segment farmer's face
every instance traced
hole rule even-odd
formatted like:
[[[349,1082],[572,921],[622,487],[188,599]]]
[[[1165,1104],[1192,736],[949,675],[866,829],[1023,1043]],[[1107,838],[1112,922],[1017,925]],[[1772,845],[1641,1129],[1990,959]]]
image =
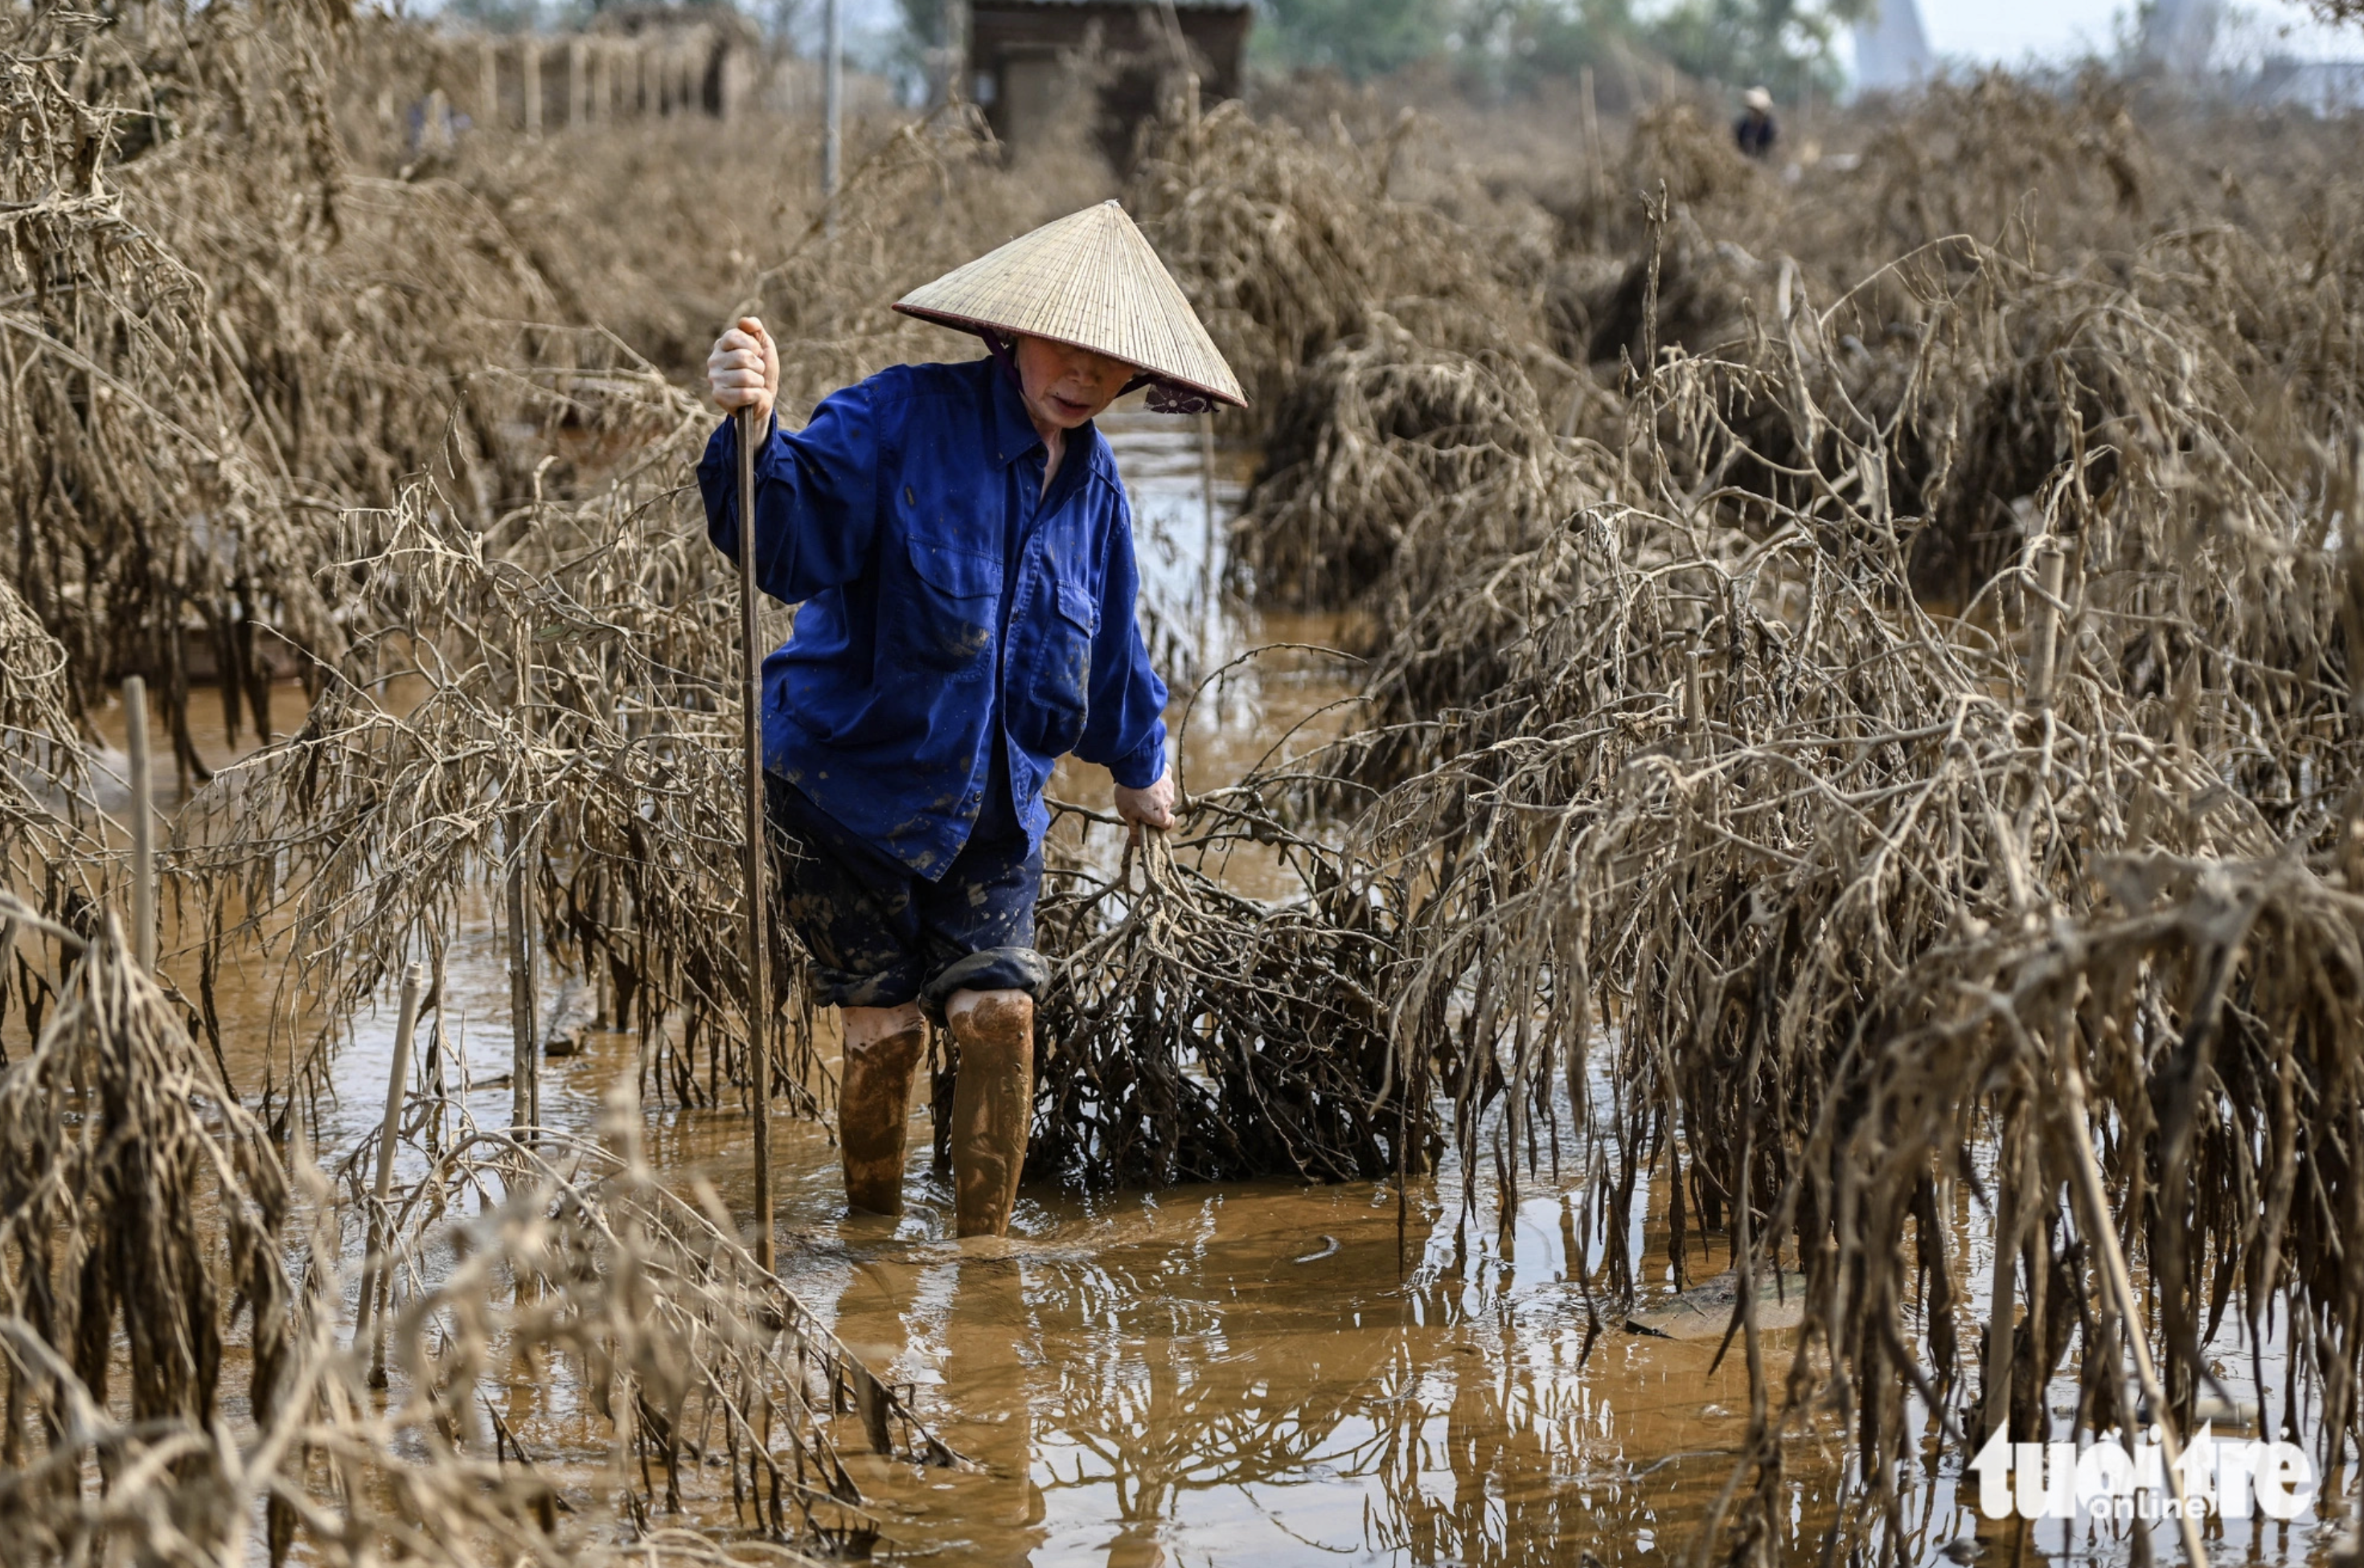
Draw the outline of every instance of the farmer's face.
[[[1034,337],[1020,336],[1014,352],[1028,409],[1039,430],[1073,429],[1101,414],[1136,373],[1132,366],[1106,355]]]

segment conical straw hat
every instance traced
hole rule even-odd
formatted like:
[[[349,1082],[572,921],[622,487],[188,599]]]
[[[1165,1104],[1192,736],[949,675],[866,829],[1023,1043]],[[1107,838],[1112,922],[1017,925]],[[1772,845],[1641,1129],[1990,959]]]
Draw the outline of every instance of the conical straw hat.
[[[1154,381],[1241,407],[1246,403],[1236,378],[1150,244],[1117,202],[1111,199],[1042,227],[907,295],[894,308],[905,314],[964,330],[1037,336],[1102,353],[1137,367]]]

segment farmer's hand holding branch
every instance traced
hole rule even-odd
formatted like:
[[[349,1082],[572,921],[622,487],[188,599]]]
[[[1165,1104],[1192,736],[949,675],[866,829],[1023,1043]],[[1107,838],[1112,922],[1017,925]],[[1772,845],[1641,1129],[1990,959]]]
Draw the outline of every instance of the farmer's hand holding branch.
[[[758,317],[743,317],[716,341],[708,360],[708,376],[713,397],[727,412],[753,406],[759,423],[768,424],[772,416],[781,376],[776,346]]]
[[[1113,789],[1118,816],[1126,823],[1169,830],[1174,825],[1175,785],[1170,769],[1154,784],[1145,788],[1136,789],[1119,784]]]

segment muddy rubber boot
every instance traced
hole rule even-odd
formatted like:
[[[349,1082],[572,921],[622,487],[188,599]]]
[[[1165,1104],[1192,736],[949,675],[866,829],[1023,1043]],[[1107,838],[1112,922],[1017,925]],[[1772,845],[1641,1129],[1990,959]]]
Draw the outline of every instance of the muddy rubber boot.
[[[918,1025],[875,1040],[857,1044],[849,1040],[843,1054],[839,1125],[847,1200],[853,1209],[890,1216],[902,1213],[902,1185],[910,1084],[925,1043],[925,1025]]]
[[[1023,991],[985,992],[976,1005],[952,1014],[948,1022],[959,1052],[952,1116],[952,1149],[956,1196],[956,1231],[960,1237],[1005,1235],[1009,1222],[1030,1135],[1033,1060],[1033,1003]]]

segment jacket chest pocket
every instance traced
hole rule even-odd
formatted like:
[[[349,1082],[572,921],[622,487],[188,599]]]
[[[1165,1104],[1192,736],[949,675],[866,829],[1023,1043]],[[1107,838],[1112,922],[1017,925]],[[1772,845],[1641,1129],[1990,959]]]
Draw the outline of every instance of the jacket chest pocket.
[[[909,662],[936,672],[980,674],[990,667],[986,656],[991,647],[1003,576],[1002,563],[994,557],[912,535],[908,540],[909,581],[905,584],[906,614],[897,639]]]
[[[1037,618],[1041,639],[1029,684],[1042,724],[1040,750],[1050,755],[1065,753],[1080,740],[1087,712],[1093,639],[1098,625],[1098,605],[1087,589],[1075,582],[1054,581],[1046,585],[1047,613]]]

